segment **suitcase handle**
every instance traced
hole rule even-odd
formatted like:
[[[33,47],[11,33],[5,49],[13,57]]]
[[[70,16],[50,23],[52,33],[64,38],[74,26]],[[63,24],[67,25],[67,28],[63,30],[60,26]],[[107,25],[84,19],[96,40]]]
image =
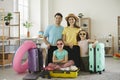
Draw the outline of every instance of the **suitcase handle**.
[[[52,72],[55,73],[63,73],[70,74],[70,71],[66,71],[56,70]]]
[[[60,70],[53,70],[53,73],[64,73],[64,71]]]

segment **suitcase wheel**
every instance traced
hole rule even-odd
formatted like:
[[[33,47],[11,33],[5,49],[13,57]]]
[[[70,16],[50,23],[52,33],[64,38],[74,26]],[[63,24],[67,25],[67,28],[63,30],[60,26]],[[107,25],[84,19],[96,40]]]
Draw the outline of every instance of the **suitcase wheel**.
[[[100,72],[99,70],[99,74],[102,74],[101,70]]]
[[[28,70],[29,73],[32,73],[30,72],[32,71]]]
[[[42,78],[45,78],[44,74],[43,76],[42,74]]]
[[[45,78],[51,79],[51,77],[49,71],[45,70],[42,72],[42,76],[40,77]]]
[[[90,71],[90,75],[91,74],[94,72]]]
[[[51,76],[48,76],[48,79],[51,79]]]

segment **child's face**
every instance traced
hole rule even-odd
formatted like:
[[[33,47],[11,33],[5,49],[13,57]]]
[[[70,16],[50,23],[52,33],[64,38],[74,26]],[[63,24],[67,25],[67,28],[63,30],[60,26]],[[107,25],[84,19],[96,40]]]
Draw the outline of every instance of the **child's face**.
[[[57,45],[58,49],[62,49],[64,45],[65,44],[61,41],[57,41]]]
[[[85,31],[81,31],[79,34],[79,35],[81,39],[82,40],[86,39],[86,32]]]

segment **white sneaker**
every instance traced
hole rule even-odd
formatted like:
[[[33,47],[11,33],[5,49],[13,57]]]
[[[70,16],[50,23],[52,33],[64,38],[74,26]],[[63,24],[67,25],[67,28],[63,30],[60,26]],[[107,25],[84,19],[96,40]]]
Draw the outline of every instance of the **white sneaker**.
[[[76,66],[70,66],[70,70],[74,71],[78,69]]]
[[[59,69],[64,71],[65,69],[66,68],[61,68]]]
[[[66,67],[65,70],[68,71],[70,70],[70,67]]]

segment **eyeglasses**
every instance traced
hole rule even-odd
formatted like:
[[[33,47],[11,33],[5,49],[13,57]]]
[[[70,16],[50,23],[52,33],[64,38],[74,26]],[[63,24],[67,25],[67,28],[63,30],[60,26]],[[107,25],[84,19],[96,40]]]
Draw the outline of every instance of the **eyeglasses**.
[[[87,35],[84,33],[80,33],[80,35]]]
[[[57,43],[57,45],[63,45],[63,43]]]

